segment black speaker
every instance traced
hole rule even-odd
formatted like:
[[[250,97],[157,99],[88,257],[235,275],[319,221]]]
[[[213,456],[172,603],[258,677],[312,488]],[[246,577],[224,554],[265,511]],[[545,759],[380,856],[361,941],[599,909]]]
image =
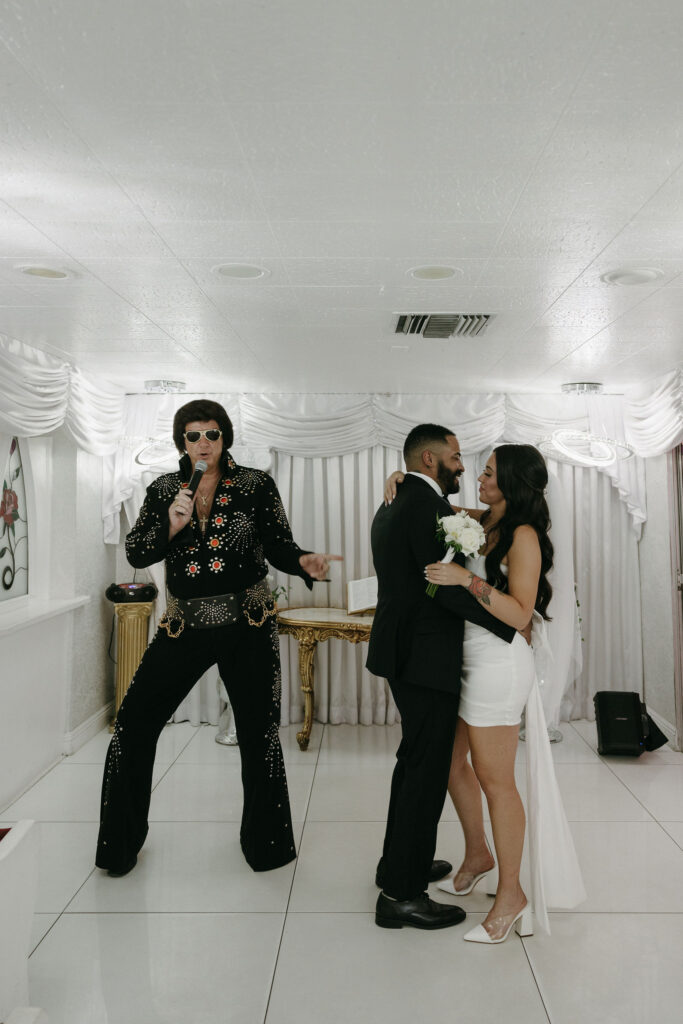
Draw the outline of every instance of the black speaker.
[[[620,691],[599,691],[594,696],[594,702],[598,740],[598,752],[602,755],[640,756],[645,750],[653,750],[667,743],[667,738],[648,715],[645,703],[641,699],[639,693]]]
[[[114,603],[144,602],[153,601],[156,597],[158,592],[156,586],[151,583],[134,583],[111,583],[104,593],[108,600]]]

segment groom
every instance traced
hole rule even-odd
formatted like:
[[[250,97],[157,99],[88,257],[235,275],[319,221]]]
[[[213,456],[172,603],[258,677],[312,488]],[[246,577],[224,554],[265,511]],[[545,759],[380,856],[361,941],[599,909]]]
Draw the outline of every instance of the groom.
[[[402,720],[402,739],[396,755],[382,858],[378,864],[376,882],[382,889],[376,904],[376,924],[395,929],[407,925],[430,930],[459,924],[466,916],[461,907],[436,903],[427,896],[427,885],[452,870],[446,861],[433,861],[438,825],[446,794],[458,710],[464,619],[476,622],[510,643],[516,631],[493,617],[462,587],[440,587],[433,599],[426,595],[425,566],[440,559],[446,552],[436,535],[437,517],[453,514],[445,495],[457,493],[463,468],[458,440],[450,429],[433,424],[415,426],[406,439],[403,451],[407,474],[391,505],[381,505],[374,518],[371,534],[373,557],[378,580],[378,599],[370,638],[367,668],[376,675],[387,678]]]

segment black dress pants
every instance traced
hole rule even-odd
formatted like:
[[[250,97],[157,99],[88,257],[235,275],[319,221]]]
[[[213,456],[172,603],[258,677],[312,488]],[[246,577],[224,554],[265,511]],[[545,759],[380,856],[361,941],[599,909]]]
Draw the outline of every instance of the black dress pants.
[[[397,759],[392,778],[391,793],[383,851],[385,884],[383,891],[397,900],[411,899],[427,889],[429,871],[436,847],[437,830],[446,795],[460,695],[403,682],[388,681],[402,720],[402,739],[396,755]]]
[[[212,629],[186,629],[175,639],[160,629],[147,649],[117,715],[115,730],[105,761],[96,866],[116,871],[128,867],[141,848],[147,835],[154,759],[158,737],[169,718],[203,673],[215,662],[226,687],[233,710],[240,753],[244,800],[240,839],[245,858],[254,871],[271,870],[296,858],[285,770],[279,738],[280,690],[279,640],[275,620],[270,617],[261,627],[251,626],[245,620]]]

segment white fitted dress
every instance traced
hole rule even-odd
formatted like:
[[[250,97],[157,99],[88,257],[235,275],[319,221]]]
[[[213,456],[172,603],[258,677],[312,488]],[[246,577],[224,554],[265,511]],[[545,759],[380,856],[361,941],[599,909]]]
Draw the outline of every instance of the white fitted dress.
[[[536,920],[545,932],[550,932],[548,907],[572,908],[587,899],[582,876],[556,778],[539,688],[543,683],[544,667],[552,657],[543,618],[534,611],[532,623],[532,647],[518,632],[510,645],[478,625],[465,622],[461,695],[459,714],[469,725],[483,727],[518,724],[526,707],[526,791],[525,802],[527,813],[531,900]],[[485,557],[467,558],[467,569],[485,579]]]
[[[520,633],[516,633],[512,643],[508,643],[481,626],[465,621],[459,714],[469,725],[477,727],[510,726],[519,724],[535,679],[535,666],[533,650]],[[485,556],[479,555],[466,559],[466,568],[485,580]],[[508,570],[503,564],[502,570],[505,574]]]

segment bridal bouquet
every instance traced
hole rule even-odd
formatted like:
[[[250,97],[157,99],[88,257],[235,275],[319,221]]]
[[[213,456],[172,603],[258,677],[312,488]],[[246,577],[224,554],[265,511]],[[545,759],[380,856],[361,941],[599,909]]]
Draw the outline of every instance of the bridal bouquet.
[[[447,547],[446,555],[439,561],[446,564],[452,561],[456,553],[461,553],[467,556],[475,555],[484,544],[485,538],[484,530],[480,523],[469,516],[465,509],[452,515],[443,517],[437,516],[437,538],[445,543]],[[427,596],[434,597],[438,588],[438,584],[428,583],[426,590]]]

